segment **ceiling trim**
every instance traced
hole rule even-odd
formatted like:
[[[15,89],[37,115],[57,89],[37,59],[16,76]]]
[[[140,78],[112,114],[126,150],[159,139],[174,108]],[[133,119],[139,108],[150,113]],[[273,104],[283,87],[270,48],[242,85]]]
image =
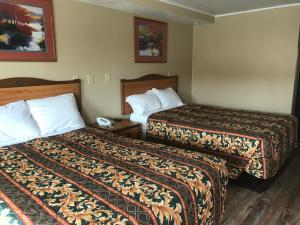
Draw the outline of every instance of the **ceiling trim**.
[[[158,1],[166,3],[170,5],[172,5],[182,8],[192,11],[203,14],[210,16],[215,17],[215,15],[204,11],[198,10],[194,8],[186,6],[184,6],[184,5],[169,1],[170,0],[158,0]]]
[[[296,3],[292,4],[289,4],[276,6],[270,7],[261,8],[257,9],[249,10],[242,11],[230,13],[221,14],[215,15],[215,18],[230,16],[242,14],[256,12],[270,10],[274,9],[290,7],[295,6],[299,6],[300,4],[300,3]]]
[[[215,21],[215,17],[206,13],[204,13],[193,10],[188,9],[183,7],[159,0],[152,0],[150,3],[149,0],[127,0],[133,4],[141,5],[145,7],[151,8],[155,10],[157,10],[161,12],[169,12],[176,15],[181,16],[183,16],[193,18],[197,20],[210,23],[214,23]]]

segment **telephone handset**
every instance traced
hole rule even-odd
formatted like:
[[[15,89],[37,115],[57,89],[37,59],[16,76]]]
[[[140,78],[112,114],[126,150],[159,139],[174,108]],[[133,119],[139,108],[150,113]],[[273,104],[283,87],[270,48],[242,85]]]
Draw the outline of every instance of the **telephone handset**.
[[[112,127],[112,126],[114,123],[114,121],[110,119],[102,117],[97,117],[96,120],[99,126],[105,126]]]

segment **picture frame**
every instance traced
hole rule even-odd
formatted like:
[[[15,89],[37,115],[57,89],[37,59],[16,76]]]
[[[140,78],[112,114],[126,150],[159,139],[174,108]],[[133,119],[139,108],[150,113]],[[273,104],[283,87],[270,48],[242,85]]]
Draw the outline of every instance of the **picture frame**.
[[[56,61],[55,37],[53,15],[53,7],[52,0],[0,0],[0,61],[42,61],[47,62]]]
[[[164,22],[138,17],[134,17],[134,35],[135,57],[135,63],[167,63],[168,26],[168,24]]]

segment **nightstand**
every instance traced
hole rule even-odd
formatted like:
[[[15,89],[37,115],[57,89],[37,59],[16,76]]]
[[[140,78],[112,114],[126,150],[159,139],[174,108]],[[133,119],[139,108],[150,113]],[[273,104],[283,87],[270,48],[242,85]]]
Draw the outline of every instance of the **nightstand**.
[[[100,126],[96,123],[92,124],[91,126],[99,129],[108,131],[119,135],[137,139],[141,138],[140,137],[141,127],[140,123],[132,122],[129,120],[115,120],[115,122],[112,127],[108,127]]]

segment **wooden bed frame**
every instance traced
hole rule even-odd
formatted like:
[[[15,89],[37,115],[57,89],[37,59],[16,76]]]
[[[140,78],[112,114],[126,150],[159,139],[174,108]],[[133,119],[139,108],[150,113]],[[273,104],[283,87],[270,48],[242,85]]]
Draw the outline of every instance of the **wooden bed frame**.
[[[66,81],[53,81],[35,78],[18,77],[16,78],[12,78],[4,79],[0,80],[0,105],[4,105],[14,101],[23,100],[28,100],[47,97],[59,95],[69,93],[73,93],[75,96],[79,110],[81,110],[81,83],[79,79]]]
[[[121,107],[122,113],[123,115],[128,114],[132,112],[130,105],[126,102],[126,98],[131,95],[144,93],[145,92],[153,88],[164,89],[170,87],[172,87],[177,93],[178,87],[178,77],[177,75],[173,76],[168,76],[157,74],[149,74],[136,79],[122,79],[121,82]]]

